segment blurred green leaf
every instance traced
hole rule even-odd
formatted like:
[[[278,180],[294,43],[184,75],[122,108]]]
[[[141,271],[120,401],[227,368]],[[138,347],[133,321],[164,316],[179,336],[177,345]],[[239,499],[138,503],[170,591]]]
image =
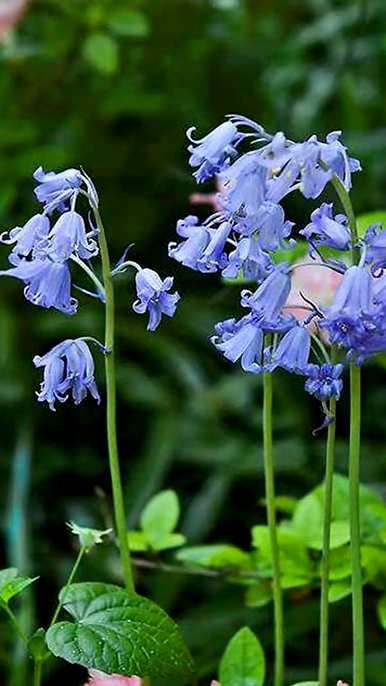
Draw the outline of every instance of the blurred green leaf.
[[[386,629],[386,594],[385,594],[378,600],[377,609],[378,615],[382,628]]]
[[[140,521],[142,529],[154,549],[158,549],[158,544],[162,542],[167,536],[173,532],[178,522],[180,511],[178,498],[175,492],[171,490],[166,490],[154,496],[146,506],[142,513]]]
[[[290,585],[296,580],[296,586],[300,583],[307,583],[312,577],[314,572],[312,563],[307,551],[305,543],[299,535],[293,531],[281,528],[279,528],[277,532],[280,557],[280,563],[283,576],[283,584],[287,578]],[[256,561],[259,572],[268,576],[272,576],[272,560],[269,530],[267,526],[258,525],[252,528],[252,543],[257,549]]]
[[[185,548],[177,553],[176,558],[185,563],[207,567],[223,567],[250,568],[250,558],[248,554],[235,546],[224,544],[208,544],[210,545],[194,546]]]
[[[344,580],[335,582],[330,584],[329,591],[328,595],[330,603],[334,603],[339,601],[351,594],[351,579],[349,580]]]
[[[116,42],[110,35],[101,33],[93,33],[87,37],[83,46],[83,54],[86,61],[94,68],[98,71],[107,75],[111,75],[117,71],[119,62],[118,49]]]
[[[108,25],[111,30],[118,35],[139,38],[147,37],[150,31],[150,27],[146,17],[144,14],[136,10],[122,7],[114,10],[109,14]]]
[[[248,627],[244,627],[237,632],[229,642],[220,663],[219,670],[219,678],[222,686],[263,686],[265,677],[265,656],[261,645],[258,639]]]
[[[145,533],[141,531],[129,531],[127,535],[128,537],[128,541],[130,550],[134,552],[140,552],[147,551],[149,547],[149,543],[147,537]]]
[[[7,604],[12,598],[20,593],[36,581],[40,577],[31,578],[23,577],[18,575],[18,570],[15,568],[8,568],[0,571],[0,602]]]
[[[270,583],[268,584],[262,581],[249,586],[248,586],[245,593],[245,602],[247,606],[252,608],[257,607],[262,607],[269,603],[272,599],[272,588]]]

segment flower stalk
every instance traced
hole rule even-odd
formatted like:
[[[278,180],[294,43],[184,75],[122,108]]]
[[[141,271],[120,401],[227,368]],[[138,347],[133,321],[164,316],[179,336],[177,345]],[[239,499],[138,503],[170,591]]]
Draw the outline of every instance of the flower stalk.
[[[274,686],[283,686],[284,670],[284,638],[283,615],[283,603],[280,572],[280,557],[277,534],[274,474],[272,440],[272,374],[268,372],[263,372],[263,444],[266,502],[267,516],[269,531],[272,560],[273,578],[274,629],[275,663]]]
[[[326,453],[324,493],[323,531],[322,554],[321,592],[320,607],[320,625],[319,648],[319,686],[327,686],[328,672],[328,661],[329,645],[328,641],[329,633],[329,597],[330,545],[332,506],[334,463],[336,422],[336,400],[333,396],[329,403],[329,414],[333,419],[328,428],[326,447]],[[336,361],[336,352],[333,347],[331,356],[333,365]]]
[[[350,365],[350,426],[349,449],[349,472],[350,526],[352,570],[352,608],[353,630],[353,686],[365,686],[365,658],[364,635],[363,598],[363,587],[361,553],[360,543],[361,539],[360,526],[360,442],[361,420],[361,370],[353,361]],[[360,257],[356,219],[349,194],[335,174],[332,178],[332,183],[341,201],[343,207],[348,217],[352,243],[352,260],[354,265],[359,263]]]
[[[364,686],[365,682],[364,622],[363,615],[363,588],[360,541],[360,442],[361,416],[361,370],[353,363],[350,368],[350,389],[351,393],[350,408],[350,429],[349,462],[350,506],[350,522],[352,569],[352,604],[353,626],[353,686]]]
[[[93,210],[99,234],[99,243],[102,265],[103,279],[106,299],[105,304],[105,349],[110,351],[105,357],[106,390],[107,394],[107,433],[110,473],[112,485],[115,522],[125,584],[127,591],[134,592],[134,582],[127,535],[127,528],[117,441],[116,412],[116,380],[114,347],[115,329],[115,318],[114,289],[108,247],[103,223],[98,209],[94,206]]]

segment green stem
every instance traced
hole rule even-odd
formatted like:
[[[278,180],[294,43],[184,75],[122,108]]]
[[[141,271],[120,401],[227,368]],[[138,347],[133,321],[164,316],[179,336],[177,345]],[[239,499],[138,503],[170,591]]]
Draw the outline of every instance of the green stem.
[[[328,652],[329,646],[328,642],[329,628],[329,582],[330,560],[330,542],[332,510],[335,440],[336,426],[335,422],[336,412],[336,398],[331,398],[329,405],[329,411],[334,420],[328,427],[326,450],[325,478],[324,487],[324,509],[323,526],[322,559],[321,588],[320,613],[319,663],[319,686],[327,686],[328,672]],[[333,347],[330,361],[334,364],[336,361],[336,354]]]
[[[86,549],[83,545],[79,552],[71,571],[67,581],[66,585],[62,594],[62,598],[59,602],[57,606],[50,624],[50,627],[55,623],[58,617],[64,602],[64,597],[67,589],[72,583],[78,570],[80,564]]]
[[[359,498],[360,492],[360,437],[361,415],[361,369],[354,364],[350,364],[350,426],[349,459],[350,516],[351,539],[352,575],[352,603],[353,625],[353,686],[365,686],[364,623],[363,612],[363,589],[360,542],[360,502]],[[353,264],[358,264],[360,260],[360,250],[358,244],[358,235],[356,221],[350,197],[342,182],[334,175],[331,181],[340,199],[348,220],[352,241],[352,258]]]
[[[93,271],[85,262],[75,255],[72,255],[70,259],[80,266],[89,277],[97,288],[97,291],[105,298],[105,290],[103,285],[96,275]]]
[[[12,611],[6,603],[1,603],[1,608],[5,611],[13,625],[18,635],[25,644],[28,644],[28,640],[29,640],[22,628],[19,624],[17,620],[17,619]]]
[[[41,685],[42,673],[42,661],[40,660],[36,660],[34,664],[34,678],[33,685],[35,686],[39,686]]]
[[[349,462],[350,512],[352,571],[352,601],[353,623],[353,667],[354,671],[353,686],[364,686],[365,680],[364,633],[363,606],[363,589],[360,542],[360,503],[359,499],[360,491],[360,437],[361,415],[361,372],[358,366],[351,363],[350,370],[351,397],[350,404],[350,429]]]
[[[272,441],[272,375],[268,372],[263,372],[263,389],[264,393],[263,406],[263,445],[267,516],[270,538],[270,543],[272,559],[273,577],[274,628],[275,664],[274,686],[282,686],[284,675],[284,641],[283,618],[283,604],[280,574],[280,559],[277,535],[274,478]]]
[[[110,471],[112,486],[116,529],[118,538],[125,585],[129,592],[134,591],[134,582],[128,542],[126,517],[118,452],[116,420],[116,383],[114,342],[115,320],[114,293],[113,280],[111,274],[111,266],[106,236],[102,220],[97,208],[93,208],[95,218],[99,233],[99,244],[102,263],[103,278],[106,298],[105,307],[105,348],[110,351],[105,357],[105,364],[107,399],[107,435]]]

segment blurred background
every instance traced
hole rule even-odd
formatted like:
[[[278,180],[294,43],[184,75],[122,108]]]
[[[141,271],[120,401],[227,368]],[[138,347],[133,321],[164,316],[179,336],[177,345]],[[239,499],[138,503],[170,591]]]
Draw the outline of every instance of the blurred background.
[[[34,0],[0,0],[0,230],[23,223],[36,210],[31,175],[39,164],[50,170],[82,165],[96,181],[114,260],[119,258],[127,244],[134,243],[132,258],[163,273],[173,273],[183,300],[175,319],[164,322],[156,334],[147,334],[145,320],[132,312],[133,284],[124,279],[118,283],[119,435],[130,528],[136,527],[142,507],[154,493],[166,487],[176,489],[182,503],[181,529],[191,543],[230,542],[248,549],[251,525],[264,522],[261,446],[261,381],[220,360],[208,342],[214,323],[237,312],[238,289],[221,284],[216,276],[200,276],[167,259],[167,243],[175,237],[175,220],[193,211],[189,196],[196,191],[186,159],[185,130],[195,124],[202,135],[230,112],[240,112],[258,120],[270,131],[284,129],[293,140],[342,128],[351,153],[362,161],[363,172],[355,177],[354,206],[359,213],[385,209],[386,163],[386,5],[384,0]],[[97,303],[82,296],[79,314],[73,318],[32,307],[24,301],[21,284],[3,278],[0,293],[0,463],[3,566],[17,565],[23,574],[42,577],[20,608],[28,625],[40,626],[49,619],[59,586],[64,583],[76,551],[76,540],[64,526],[67,520],[101,528],[112,518],[102,410],[88,400],[78,409],[62,405],[55,414],[34,401],[40,377],[31,360],[67,336],[85,335],[102,336],[103,313]],[[241,624],[250,624],[272,656],[271,607],[245,608],[242,591],[219,580],[169,576],[142,569],[138,576],[139,590],[151,596],[178,619],[198,664],[200,683],[209,683],[227,640]],[[275,380],[277,491],[283,495],[302,496],[323,478],[323,436],[312,437],[311,430],[320,423],[319,406],[303,394],[301,381],[278,373]],[[374,363],[366,368],[362,480],[385,492],[385,370]],[[318,593],[291,593],[287,603],[289,683],[315,677]],[[331,675],[335,679],[350,672],[350,604],[347,598],[333,605]],[[366,599],[369,686],[384,685],[385,641],[375,613],[376,592],[368,589]],[[9,652],[12,635],[4,616],[0,616],[0,682],[15,686],[27,683],[18,651]],[[110,547],[101,547],[86,559],[78,580],[119,579],[118,561]],[[58,686],[84,683],[85,671],[56,662],[45,683]],[[343,473],[346,467],[347,397],[341,401],[336,468]],[[289,199],[286,214],[302,228],[312,208],[300,198]],[[1,269],[7,268],[7,247],[0,248]],[[103,390],[103,370],[100,360],[98,375]],[[211,208],[199,207],[198,214],[205,216]]]

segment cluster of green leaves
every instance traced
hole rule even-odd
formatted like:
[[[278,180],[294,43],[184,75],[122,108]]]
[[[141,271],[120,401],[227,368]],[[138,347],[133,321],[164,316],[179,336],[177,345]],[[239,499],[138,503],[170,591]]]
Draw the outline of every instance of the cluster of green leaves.
[[[301,499],[279,496],[276,501],[277,509],[288,517],[283,518],[278,529],[278,540],[283,588],[312,591],[320,585],[323,524],[323,483]],[[176,555],[176,559],[191,569],[198,568],[216,570],[229,582],[246,586],[245,600],[248,607],[262,607],[272,600],[272,562],[269,532],[267,525],[259,524],[252,528],[252,551],[248,552],[230,544],[213,544],[183,547]],[[362,552],[364,582],[382,593],[378,602],[378,612],[381,624],[386,629],[386,504],[380,495],[372,489],[362,485],[360,493],[361,510]],[[345,476],[334,474],[332,517],[330,540],[330,578],[329,599],[331,603],[337,602],[351,594],[351,567],[349,509],[349,482]],[[178,511],[176,495],[170,491],[156,495],[145,509],[141,518],[142,527],[149,540],[164,540],[165,533],[162,529],[162,522],[175,525],[177,519],[171,514]],[[150,546],[156,551],[171,547],[154,543]],[[161,504],[170,506],[169,513]],[[135,550],[146,550],[139,546]]]

